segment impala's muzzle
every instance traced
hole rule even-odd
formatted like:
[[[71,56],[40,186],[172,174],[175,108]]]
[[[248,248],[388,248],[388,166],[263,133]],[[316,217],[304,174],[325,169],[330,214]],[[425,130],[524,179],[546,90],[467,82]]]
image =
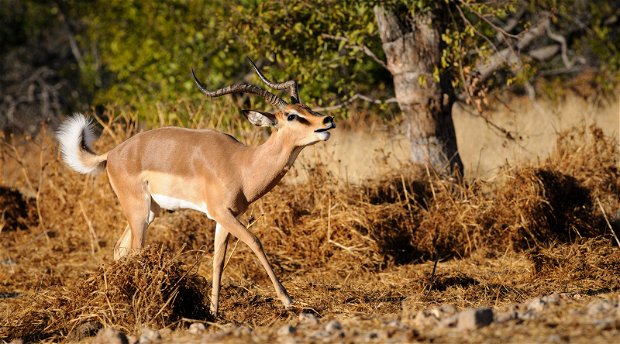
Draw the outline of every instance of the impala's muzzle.
[[[329,131],[330,129],[334,129],[336,126],[333,120],[333,117],[329,116],[326,116],[322,123],[326,125],[326,127],[314,130],[320,140],[325,141],[329,139],[331,135]]]
[[[334,121],[333,122],[333,117],[329,116],[326,116],[323,122],[328,127],[317,129],[314,131],[318,133],[323,132],[329,131],[328,130],[336,128],[336,125]]]

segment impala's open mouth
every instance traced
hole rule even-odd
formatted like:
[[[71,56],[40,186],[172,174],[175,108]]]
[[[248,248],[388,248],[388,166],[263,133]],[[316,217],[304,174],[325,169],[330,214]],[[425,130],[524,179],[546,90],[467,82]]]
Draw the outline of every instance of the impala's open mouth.
[[[316,129],[315,132],[319,138],[319,139],[323,141],[327,141],[330,138],[331,134],[329,131],[329,130],[334,128],[336,127],[334,123],[332,122],[327,124],[329,124],[329,126],[325,128]]]
[[[331,125],[329,127],[317,129],[315,131],[316,133],[325,132],[331,129],[337,128],[336,127],[335,123],[331,122],[330,123]]]

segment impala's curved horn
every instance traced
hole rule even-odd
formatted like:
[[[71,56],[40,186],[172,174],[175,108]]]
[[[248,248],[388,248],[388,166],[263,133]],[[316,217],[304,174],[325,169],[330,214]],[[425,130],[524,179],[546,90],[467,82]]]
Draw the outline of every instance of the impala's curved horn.
[[[214,91],[207,90],[205,85],[198,79],[193,68],[191,70],[194,81],[201,91],[206,95],[210,97],[219,97],[227,94],[242,93],[250,93],[258,95],[277,108],[281,108],[289,104],[281,98],[257,86],[245,83],[234,84]]]
[[[261,80],[268,86],[273,89],[280,90],[284,90],[288,89],[291,97],[291,103],[300,103],[298,84],[295,80],[291,80],[280,83],[275,83],[268,80],[253,61],[253,60],[248,57],[249,61]]]

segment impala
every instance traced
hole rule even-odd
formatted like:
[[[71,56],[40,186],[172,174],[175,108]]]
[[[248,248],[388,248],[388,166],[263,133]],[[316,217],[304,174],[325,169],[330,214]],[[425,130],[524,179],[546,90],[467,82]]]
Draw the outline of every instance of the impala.
[[[260,96],[276,108],[274,113],[243,109],[244,116],[254,125],[273,128],[270,137],[260,146],[246,146],[229,135],[208,129],[189,129],[174,127],[166,127],[140,133],[128,139],[106,153],[97,155],[92,148],[94,137],[89,119],[79,114],[65,121],[58,130],[58,137],[64,161],[76,171],[85,174],[94,174],[105,169],[111,186],[128,221],[128,226],[114,247],[114,258],[119,259],[144,246],[147,228],[161,209],[194,209],[216,221],[213,263],[213,282],[210,308],[212,315],[217,316],[222,272],[229,233],[246,243],[256,255],[269,276],[279,298],[287,309],[293,302],[274,273],[269,263],[259,239],[237,219],[250,205],[271,190],[286,174],[304,147],[330,139],[330,129],[336,128],[333,117],[317,113],[299,101],[297,81],[292,80],[281,83],[270,82],[250,59],[252,66],[264,84],[275,90],[289,90],[291,103],[262,88],[248,83],[234,84],[215,91],[208,91],[192,69],[192,76],[199,89],[210,98],[236,93],[250,93]]]

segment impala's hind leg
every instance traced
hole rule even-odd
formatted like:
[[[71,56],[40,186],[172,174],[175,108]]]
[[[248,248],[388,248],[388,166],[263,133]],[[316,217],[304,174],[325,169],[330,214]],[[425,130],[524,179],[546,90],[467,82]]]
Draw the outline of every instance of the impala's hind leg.
[[[114,251],[114,258],[119,259],[134,251],[139,249],[143,246],[148,226],[152,221],[158,212],[159,208],[153,201],[147,190],[147,182],[140,183],[139,181],[123,180],[121,186],[110,175],[110,183],[119,200],[122,209],[127,219],[129,224],[115,246]]]
[[[128,255],[131,251],[132,243],[132,233],[131,226],[127,225],[122,235],[119,239],[115,245],[114,250],[114,260],[117,260],[123,257]],[[147,223],[147,227],[153,220],[159,214],[160,208],[155,202],[151,200],[151,201]],[[146,231],[146,229],[143,230]]]
[[[115,245],[114,250],[114,260],[117,260],[129,254],[130,249],[131,245],[131,228],[127,225],[122,235],[119,239]]]
[[[213,265],[212,286],[212,294],[211,298],[210,311],[213,316],[217,316],[219,305],[219,295],[221,283],[221,279],[224,265],[224,260],[226,252],[229,233],[217,222],[216,227],[214,245]]]

